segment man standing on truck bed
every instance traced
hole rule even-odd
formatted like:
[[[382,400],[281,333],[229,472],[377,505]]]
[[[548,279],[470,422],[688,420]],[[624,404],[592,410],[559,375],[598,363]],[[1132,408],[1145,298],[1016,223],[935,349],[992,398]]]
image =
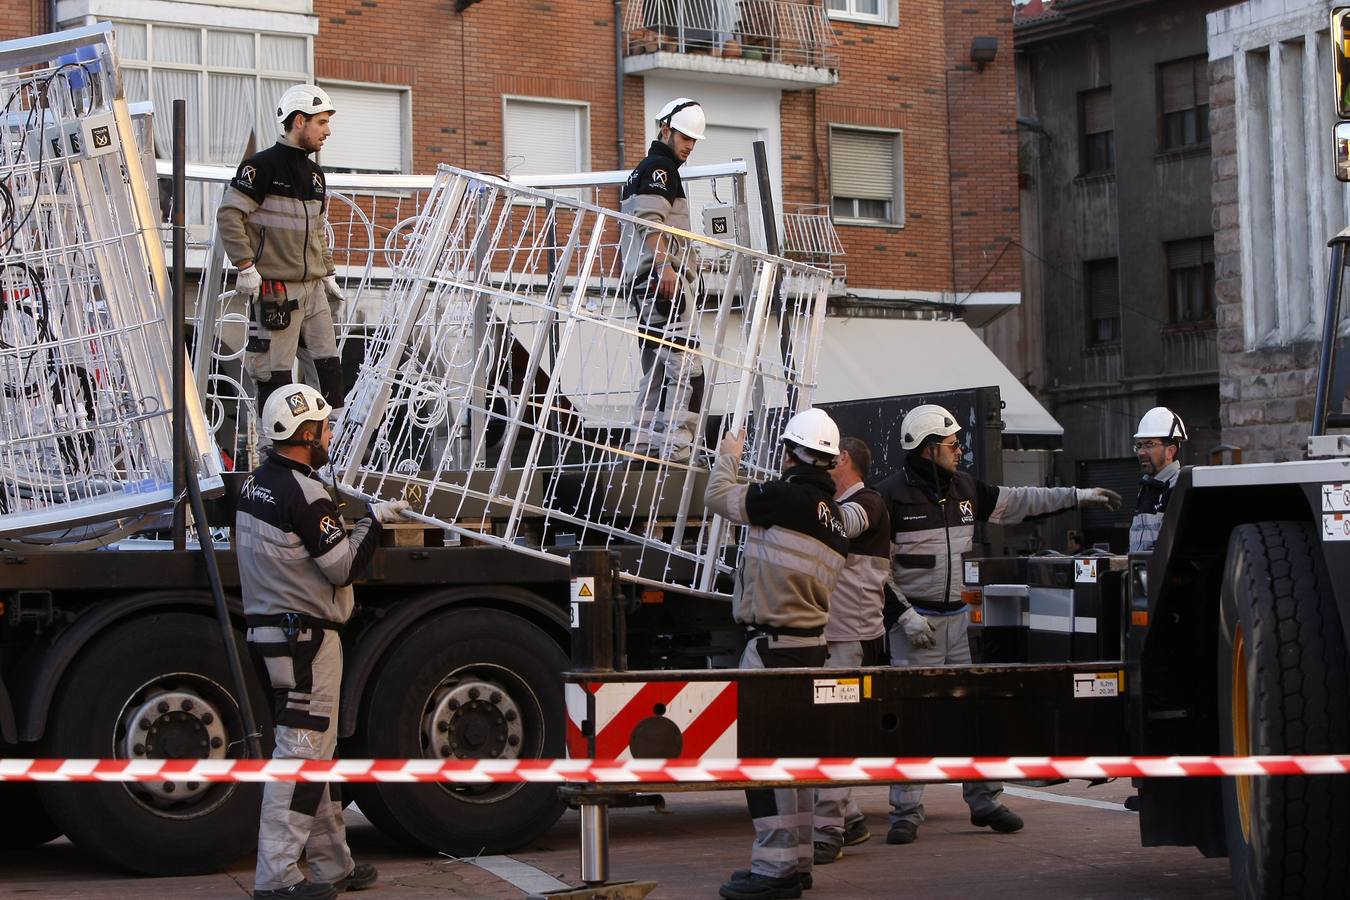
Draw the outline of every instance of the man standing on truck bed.
[[[746,627],[749,637],[739,668],[752,669],[822,666],[827,656],[825,633],[831,595],[846,561],[848,545],[829,472],[839,453],[839,429],[823,410],[808,409],[791,417],[782,435],[784,457],[781,479],[749,485],[737,482],[737,470],[744,447],[745,431],[724,435],[706,488],[706,508],[734,523],[749,526],[740,555],[733,601],[733,619]],[[737,870],[719,891],[726,900],[769,900],[800,897],[803,889],[811,887],[813,789],[747,789],[747,800],[756,833],[749,870]]]
[[[901,423],[901,448],[908,452],[901,468],[876,486],[888,505],[892,530],[890,586],[903,611],[890,633],[891,664],[918,666],[969,665],[972,661],[967,637],[968,611],[962,597],[962,556],[972,549],[976,522],[1017,523],[1028,517],[1075,508],[1119,508],[1120,495],[1103,488],[1006,487],[987,484],[958,469],[963,449],[958,433],[961,429],[954,416],[942,406],[924,404],[910,411]],[[1009,834],[1023,828],[1022,818],[1001,803],[1002,784],[994,782],[970,782],[963,784],[963,795],[969,807],[971,824]],[[924,819],[923,784],[893,784],[889,797],[893,808],[887,844],[912,844]]]
[[[319,151],[331,132],[329,121],[336,108],[321,87],[305,84],[289,88],[280,99],[275,118],[284,133],[274,145],[244,160],[225,192],[217,214],[217,228],[227,254],[237,268],[236,291],[249,300],[250,339],[245,351],[245,369],[257,385],[256,406],[260,414],[273,391],[290,383],[298,349],[304,348],[313,359],[320,389],[331,408],[342,408],[346,397],[330,305],[344,302],[326,235],[326,184],[322,169],[308,156]]]
[[[1152,408],[1141,418],[1134,440],[1133,448],[1143,473],[1129,536],[1129,552],[1151,552],[1156,542],[1167,504],[1180,472],[1179,456],[1182,442],[1188,438],[1182,419],[1165,406]]]
[[[265,671],[272,692],[276,759],[331,759],[336,748],[342,664],[341,628],[354,611],[353,581],[360,576],[377,548],[382,523],[399,519],[406,501],[373,503],[348,535],[342,517],[314,469],[324,466],[331,437],[330,404],[309,385],[290,385],[271,395],[261,417],[274,449],[243,484],[238,503],[235,537],[248,644]],[[326,783],[267,782],[263,792],[254,898],[333,898],[339,890],[361,890],[378,878],[374,865],[354,863],[346,842],[340,801]],[[306,880],[297,863],[303,851],[316,880]]]
[[[888,576],[891,528],[886,506],[878,491],[864,485],[871,468],[871,451],[865,441],[854,437],[843,437],[836,465],[830,471],[846,534],[850,539],[848,558],[830,601],[829,620],[825,630],[828,652],[827,667],[847,669],[887,665],[884,616],[884,586]],[[844,847],[858,845],[871,838],[861,811],[848,788],[818,788],[814,810],[814,864],[830,864],[842,856]]]

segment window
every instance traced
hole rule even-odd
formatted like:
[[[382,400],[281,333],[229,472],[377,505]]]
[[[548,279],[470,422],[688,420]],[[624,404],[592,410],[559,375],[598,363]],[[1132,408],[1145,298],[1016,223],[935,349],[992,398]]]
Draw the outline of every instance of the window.
[[[1082,174],[1108,173],[1114,171],[1114,134],[1112,96],[1110,87],[1080,93],[1080,118],[1082,126]]]
[[[1119,344],[1121,335],[1118,262],[1116,258],[1087,261],[1085,268],[1086,303],[1088,322],[1087,342],[1089,347],[1112,346]]]
[[[1161,135],[1163,150],[1209,144],[1209,106],[1207,58],[1200,56],[1159,66],[1159,83],[1162,117]]]
[[[589,169],[589,108],[584,104],[544,99],[505,97],[503,116],[504,157],[503,169],[509,176],[548,175],[585,171]]]
[[[409,163],[407,151],[407,90],[375,86],[323,83],[324,87],[338,111],[333,120],[332,131],[317,159],[327,171],[347,171],[397,173],[405,171]]]
[[[903,200],[903,157],[901,133],[832,127],[830,142],[832,213],[837,221],[861,223],[901,225],[904,221]]]
[[[1167,262],[1169,273],[1169,293],[1172,323],[1213,321],[1215,314],[1215,273],[1213,237],[1177,241],[1166,243]]]
[[[831,18],[847,19],[880,24],[895,24],[898,19],[895,0],[827,0],[826,9]]]

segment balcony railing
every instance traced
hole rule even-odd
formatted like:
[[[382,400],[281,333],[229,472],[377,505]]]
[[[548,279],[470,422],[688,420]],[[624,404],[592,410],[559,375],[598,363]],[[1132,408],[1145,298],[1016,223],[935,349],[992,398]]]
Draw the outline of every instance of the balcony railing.
[[[840,282],[846,279],[846,266],[842,260],[845,250],[826,205],[800,207],[783,213],[783,231],[782,252],[785,257],[804,262],[830,271],[835,281]]]
[[[1162,370],[1170,373],[1187,374],[1218,372],[1218,353],[1215,327],[1213,321],[1206,323],[1191,323],[1161,328]]]
[[[840,65],[834,33],[823,4],[790,0],[626,0],[624,27],[627,56],[661,52],[687,53],[834,70]]]

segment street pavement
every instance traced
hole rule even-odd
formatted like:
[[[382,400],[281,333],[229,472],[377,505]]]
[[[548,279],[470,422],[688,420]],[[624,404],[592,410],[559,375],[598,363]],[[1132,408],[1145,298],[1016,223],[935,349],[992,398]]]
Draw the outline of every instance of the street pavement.
[[[1026,818],[1026,830],[1010,836],[971,826],[957,785],[932,785],[925,796],[928,818],[916,843],[906,846],[886,846],[886,788],[877,785],[856,791],[874,837],[869,842],[846,850],[843,860],[815,869],[815,888],[806,895],[811,900],[902,897],[929,900],[1026,900],[1050,898],[1231,898],[1226,859],[1206,859],[1190,848],[1140,848],[1137,817],[1118,804],[1131,792],[1127,781],[1092,787],[1078,782],[1047,788],[1012,787],[1004,800]],[[659,886],[652,898],[712,898],[733,869],[747,866],[752,832],[740,792],[669,793],[664,813],[647,808],[619,809],[611,813],[611,876],[613,880],[656,880]],[[476,862],[405,850],[382,836],[356,810],[348,810],[349,840],[356,857],[379,866],[381,881],[362,897],[371,900],[488,900],[523,897],[528,891],[578,883],[578,816],[571,812],[533,845],[508,857],[484,857]],[[12,895],[92,899],[137,897],[241,898],[251,895],[252,869],[248,861],[224,874],[148,880],[94,864],[63,839],[34,850],[0,852],[0,898]]]

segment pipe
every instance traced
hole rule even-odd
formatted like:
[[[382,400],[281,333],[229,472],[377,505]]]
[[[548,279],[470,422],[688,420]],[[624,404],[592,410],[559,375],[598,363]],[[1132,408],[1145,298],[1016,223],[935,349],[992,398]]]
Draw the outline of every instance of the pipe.
[[[184,207],[186,198],[185,151],[186,114],[184,100],[174,100],[172,106],[172,203],[171,226],[173,239],[172,252],[172,308],[170,353],[172,362],[172,466],[174,507],[172,525],[173,550],[182,551],[186,546],[186,520],[182,497],[186,482],[184,471],[186,440],[186,397],[185,282],[186,252]],[[205,527],[204,519],[198,529]]]
[[[625,169],[626,146],[625,133],[625,97],[624,93],[625,77],[623,69],[623,48],[624,40],[622,18],[622,0],[613,0],[615,47],[615,57],[616,151],[617,157],[615,169]]]
[[[588,885],[603,884],[609,879],[608,806],[604,803],[588,803],[583,801],[579,804],[581,832],[581,858],[580,875],[582,882]]]

